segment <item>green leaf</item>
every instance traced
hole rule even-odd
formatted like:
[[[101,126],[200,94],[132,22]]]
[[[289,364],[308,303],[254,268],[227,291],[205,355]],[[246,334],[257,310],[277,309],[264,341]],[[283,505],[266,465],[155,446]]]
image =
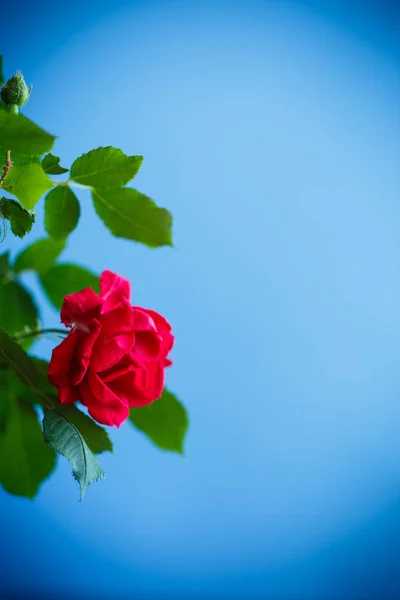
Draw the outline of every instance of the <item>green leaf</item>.
[[[105,477],[105,473],[101,468],[99,462],[89,449],[83,437],[73,423],[57,411],[45,409],[43,423],[43,435],[46,442],[55,450],[67,458],[72,465],[74,478],[79,482],[82,499],[88,486],[93,483]]]
[[[3,67],[3,57],[4,56],[0,55],[0,86],[2,86],[4,82]]]
[[[172,451],[183,454],[183,444],[188,425],[188,418],[186,410],[176,397],[165,388],[160,399],[144,407],[131,409],[129,418],[135,427],[147,435],[159,449]]]
[[[74,406],[69,405],[59,406],[57,410],[77,428],[85,440],[90,450],[95,454],[99,454],[105,451],[113,452],[113,446],[106,430]]]
[[[92,194],[95,210],[104,223],[115,236],[140,242],[150,247],[157,247],[165,245],[172,246],[172,216],[166,209],[160,208],[149,198],[134,189],[128,188],[111,190],[93,190]]]
[[[0,363],[3,370],[5,365],[11,369],[35,397],[45,406],[53,408],[57,407],[57,398],[51,393],[53,389],[49,390],[49,384],[48,377],[37,370],[35,363],[20,346],[4,329],[0,328]]]
[[[15,372],[11,369],[7,367],[3,364],[2,370],[0,373],[0,390],[3,385],[8,389],[12,390],[13,396],[33,406],[40,403],[36,396],[26,384],[22,382]],[[3,415],[8,415],[10,411],[10,406],[6,407],[6,412],[1,412],[1,407],[6,405],[5,404],[2,397],[0,404],[0,422]],[[1,432],[1,425],[0,427],[0,434]],[[1,390],[0,395],[1,397]]]
[[[60,158],[56,156],[49,152],[43,159],[41,163],[43,169],[45,173],[49,174],[56,175],[62,174],[68,172],[68,170],[60,166]]]
[[[143,160],[143,156],[128,156],[118,149],[110,146],[108,147],[101,147],[84,154],[75,160],[71,168],[70,177],[75,181],[88,186],[105,189],[122,187],[128,183],[137,173]]]
[[[57,186],[48,193],[45,200],[45,227],[48,234],[54,238],[66,238],[75,228],[78,222],[80,215],[80,207],[78,199],[71,189],[67,186]]]
[[[14,271],[17,273],[28,270],[34,270],[41,274],[43,274],[50,269],[57,259],[59,255],[65,246],[65,240],[55,240],[51,238],[45,238],[35,242],[23,250],[16,257],[14,265]]]
[[[63,303],[65,296],[82,290],[87,287],[92,287],[98,294],[99,290],[99,277],[86,269],[77,265],[63,263],[55,265],[40,277],[41,284],[46,294],[50,301],[56,308],[60,309]]]
[[[2,427],[2,434],[0,438],[0,480],[5,490],[15,495],[33,498],[38,491],[41,484],[52,472],[56,463],[56,453],[44,442],[40,425],[33,407],[22,400],[13,396],[13,390],[8,386],[1,389],[2,402],[7,394],[9,398],[10,411]]]
[[[40,386],[43,392],[48,395],[53,396],[57,396],[57,388],[51,384],[48,378],[48,369],[49,363],[45,360],[32,355],[29,355],[30,360],[32,361],[36,369],[39,378]],[[60,339],[61,344],[62,339]],[[40,401],[38,398],[38,402]]]
[[[13,115],[5,111],[0,111],[0,145],[12,151],[22,155],[33,156],[38,156],[50,151],[55,141],[55,137],[46,132],[34,123],[22,115]]]
[[[26,209],[32,209],[44,193],[54,186],[39,164],[32,164],[18,165],[13,166],[6,177],[3,184],[3,189],[17,197]]]
[[[40,397],[46,396],[46,393],[41,391],[39,386],[40,376],[33,362],[30,358],[17,342],[14,341],[5,330],[0,327],[0,362],[4,363],[14,371],[19,378],[29,389]]]
[[[22,238],[31,231],[33,223],[35,222],[35,215],[23,208],[18,201],[3,197],[0,200],[0,214],[10,222],[12,232],[18,237]]]
[[[33,163],[40,164],[41,162],[40,156],[31,156],[21,155],[13,152],[11,156],[12,161],[13,165],[24,164],[28,164]],[[4,146],[0,145],[0,161],[1,165],[4,165],[6,161],[6,154],[7,150]]]
[[[18,281],[9,281],[0,286],[0,326],[11,335],[23,332],[28,329],[36,329],[38,324],[38,311],[31,295]],[[34,338],[27,338],[20,341],[20,345],[26,349],[34,342]]]
[[[9,255],[9,250],[1,255],[0,256],[0,283],[2,283],[8,276],[10,272]]]

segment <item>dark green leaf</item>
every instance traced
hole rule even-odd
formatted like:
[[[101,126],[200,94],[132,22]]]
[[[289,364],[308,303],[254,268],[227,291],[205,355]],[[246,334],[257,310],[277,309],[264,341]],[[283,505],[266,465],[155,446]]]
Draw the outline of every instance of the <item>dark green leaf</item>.
[[[74,230],[78,222],[80,215],[80,207],[78,199],[71,189],[67,186],[57,186],[47,194],[45,202],[45,227],[47,232],[51,237],[58,238],[65,238]]]
[[[3,197],[0,200],[0,213],[10,222],[12,231],[18,237],[22,238],[31,231],[33,223],[35,222],[35,215],[23,208],[18,201]]]
[[[111,190],[92,190],[92,196],[96,212],[113,235],[143,243],[150,247],[157,247],[165,245],[172,246],[172,216],[166,209],[160,208],[149,198],[134,189],[128,188]]]
[[[97,424],[88,416],[73,406],[64,405],[59,407],[57,410],[77,428],[85,440],[89,448],[95,455],[106,451],[112,452],[113,448],[112,443],[105,429]]]
[[[101,147],[84,154],[75,160],[71,168],[71,178],[75,181],[88,186],[105,189],[112,188],[118,188],[124,186],[135,176],[139,169],[143,160],[143,156],[128,156],[118,149],[110,146],[108,147]]]
[[[83,437],[73,423],[57,411],[45,409],[43,424],[43,435],[46,442],[55,450],[67,458],[72,465],[73,469],[73,475],[79,483],[81,492],[81,500],[87,488],[91,484],[105,477],[105,473],[101,468],[99,462],[89,449]]]
[[[3,189],[17,197],[26,209],[32,209],[44,193],[54,185],[44,172],[40,165],[32,163],[31,164],[17,165],[13,166],[6,177],[3,184]]]
[[[1,283],[6,279],[10,272],[9,255],[9,251],[8,251],[1,255],[0,256],[0,283]]]
[[[43,169],[45,173],[55,175],[62,174],[68,172],[68,170],[60,166],[60,158],[56,156],[49,152],[43,159],[41,164]]]
[[[39,127],[34,123],[22,115],[12,115],[5,111],[0,111],[0,145],[12,151],[22,155],[33,156],[38,156],[50,151],[56,138]]]
[[[57,390],[50,382],[48,378],[48,362],[44,360],[28,354],[28,358],[35,368],[36,372],[36,382],[34,385],[30,384],[31,395],[29,399],[33,404],[39,404],[47,406],[50,406],[55,409],[62,408],[62,406],[58,404],[57,394]],[[60,339],[58,343],[59,343],[63,340]],[[29,384],[25,384],[25,386]]]
[[[0,363],[3,369],[6,367],[13,370],[22,383],[29,389],[32,395],[45,406],[53,408],[57,407],[57,398],[49,390],[48,383],[48,377],[39,372],[36,368],[35,362],[30,358],[17,342],[12,339],[6,331],[0,328]]]
[[[38,374],[40,386],[45,394],[57,396],[57,389],[50,382],[48,378],[48,367],[49,363],[45,360],[29,354],[30,361],[31,360],[35,366],[36,370]],[[39,398],[37,401],[40,402]],[[60,338],[60,343],[62,341]]]
[[[26,248],[20,253],[16,257],[14,265],[14,271],[17,273],[28,270],[34,270],[43,275],[54,264],[65,245],[65,240],[55,240],[51,238],[45,238],[35,242]]]
[[[40,425],[36,414],[32,406],[13,396],[13,390],[9,386],[1,389],[2,402],[5,395],[9,396],[10,411],[3,425],[3,430],[0,439],[0,480],[4,488],[9,492],[15,495],[33,498],[37,493],[41,483],[50,475],[56,465],[56,456],[54,451],[44,442]]]
[[[98,294],[99,288],[99,277],[86,269],[77,265],[64,263],[55,265],[40,277],[41,284],[48,298],[56,308],[60,309],[63,303],[65,296],[82,290],[87,287],[92,287]]]
[[[36,329],[38,324],[38,311],[31,295],[18,281],[9,281],[0,286],[0,326],[11,335],[24,332],[26,330]],[[20,341],[20,345],[26,349],[33,343],[34,339],[30,337]]]
[[[3,66],[3,57],[4,56],[0,55],[0,86],[3,85],[4,81]]]
[[[183,454],[183,444],[188,425],[188,418],[186,410],[173,394],[165,389],[160,399],[144,407],[131,409],[129,418],[135,427],[147,435],[159,448]]]
[[[12,395],[21,400],[32,405],[36,405],[40,404],[39,400],[29,387],[24,383],[20,379],[12,369],[5,367],[3,363],[3,368],[0,374],[0,390],[2,386],[4,386],[12,390]],[[0,407],[3,405],[3,397],[0,402]],[[0,408],[0,420],[2,412]],[[0,398],[1,396],[1,390],[0,392]],[[1,433],[1,426],[0,431]]]
[[[18,343],[13,340],[5,330],[0,327],[0,362],[5,364],[14,371],[21,381],[32,391],[42,397],[45,392],[41,393],[39,387],[40,377],[34,363]]]
[[[3,363],[0,372],[0,399],[1,397],[0,406],[0,436],[4,433],[6,426],[6,422],[11,413],[12,407],[12,394],[10,393],[13,383],[18,382],[21,386],[23,385],[12,370],[8,369]]]

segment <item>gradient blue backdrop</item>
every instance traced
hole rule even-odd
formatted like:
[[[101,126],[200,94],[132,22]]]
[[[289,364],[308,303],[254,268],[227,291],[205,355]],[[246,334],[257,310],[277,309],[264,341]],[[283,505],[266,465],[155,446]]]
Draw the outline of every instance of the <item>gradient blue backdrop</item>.
[[[113,238],[95,216],[87,193],[81,193],[83,214],[79,228],[71,235],[62,259],[81,263],[98,272],[109,267],[133,282],[135,303],[158,309],[172,321],[177,342],[167,382],[189,409],[190,423],[185,459],[159,451],[128,425],[112,433],[116,454],[101,457],[109,478],[90,489],[82,504],[68,463],[60,459],[57,471],[33,502],[0,493],[1,535],[5,554],[0,565],[2,593],[47,598],[191,598],[400,599],[400,402],[400,56],[398,4],[394,2],[291,2],[76,1],[21,4],[2,10],[1,46],[7,74],[20,67],[35,89],[24,113],[59,137],[55,149],[65,165],[90,148],[110,144],[146,157],[135,186],[173,212],[176,248],[153,250]],[[46,303],[33,277],[25,280],[41,297],[45,326],[58,325],[58,315]],[[2,248],[15,251],[27,244],[8,237]],[[52,341],[38,343],[35,353],[49,357]],[[41,210],[34,236],[43,235]]]

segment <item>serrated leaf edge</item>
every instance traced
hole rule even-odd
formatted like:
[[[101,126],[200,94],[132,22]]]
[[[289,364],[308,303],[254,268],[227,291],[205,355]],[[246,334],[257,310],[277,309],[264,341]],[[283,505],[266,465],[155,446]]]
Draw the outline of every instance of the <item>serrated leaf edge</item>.
[[[106,478],[106,474],[101,467],[99,461],[86,444],[85,439],[73,423],[56,409],[51,412],[55,412],[71,426],[77,436],[80,445],[82,449],[82,453],[84,458],[85,478],[85,485],[84,487],[79,479],[71,461],[64,453],[57,449],[53,443],[45,438],[46,443],[60,455],[64,456],[72,466],[72,473],[75,479],[78,483],[80,487],[80,501],[82,501],[87,488],[94,483]],[[87,452],[91,453],[94,459],[98,463],[101,473],[97,477],[86,484],[87,468],[87,463],[85,451],[85,447]],[[51,411],[45,409],[44,411],[45,415],[42,422],[43,430],[44,432],[44,423],[46,416],[46,414]],[[74,434],[73,433],[66,443],[67,444]]]

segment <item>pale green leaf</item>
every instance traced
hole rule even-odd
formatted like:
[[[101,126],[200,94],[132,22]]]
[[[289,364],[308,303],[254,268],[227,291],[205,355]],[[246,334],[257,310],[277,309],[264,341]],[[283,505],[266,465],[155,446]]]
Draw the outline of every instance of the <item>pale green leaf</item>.
[[[40,277],[40,282],[47,296],[51,302],[56,308],[60,309],[63,303],[65,296],[82,290],[87,287],[92,287],[98,294],[99,290],[99,277],[86,269],[77,265],[62,263],[55,265]]]
[[[144,407],[136,408],[131,409],[129,418],[135,427],[147,435],[152,441],[157,446],[161,449],[172,451],[183,454],[183,445],[188,425],[188,418],[186,410],[173,394],[164,388],[161,398]]]
[[[48,234],[54,238],[65,238],[74,230],[77,225],[80,215],[80,207],[78,199],[72,190],[67,186],[57,186],[48,193],[45,200],[45,227]]]
[[[54,185],[44,172],[40,165],[32,163],[30,164],[22,164],[13,166],[6,177],[3,184],[3,189],[16,196],[23,206],[27,209],[32,209],[44,193]]]
[[[56,175],[62,174],[68,172],[68,170],[60,166],[60,158],[56,156],[49,152],[43,159],[41,163],[43,169],[45,173],[49,174]]]
[[[100,463],[90,450],[84,439],[74,424],[58,411],[45,409],[43,423],[43,435],[46,442],[55,450],[67,458],[72,465],[73,469],[73,475],[80,485],[81,495],[82,499],[88,486],[93,483],[105,477],[105,473],[101,468]]]
[[[92,190],[92,196],[96,212],[114,236],[141,242],[150,247],[157,247],[165,245],[172,246],[172,216],[166,209],[160,208],[148,197],[131,188],[124,188],[111,190]]]
[[[7,219],[10,223],[12,232],[18,237],[22,238],[31,231],[33,223],[35,222],[35,215],[22,207],[17,200],[1,197],[0,200],[0,215]]]
[[[108,147],[101,147],[84,154],[75,160],[71,168],[70,177],[75,181],[88,186],[105,189],[121,187],[125,185],[135,176],[139,169],[143,160],[143,156],[128,156],[118,149],[110,146]]]
[[[50,238],[45,238],[35,242],[20,252],[15,259],[14,270],[17,273],[28,270],[32,270],[36,271],[40,274],[45,274],[55,262],[65,246],[65,240],[57,240]]]
[[[3,110],[0,113],[0,145],[12,151],[22,155],[33,156],[38,156],[50,151],[55,141],[55,137],[46,132],[34,123],[22,115],[13,115]]]

